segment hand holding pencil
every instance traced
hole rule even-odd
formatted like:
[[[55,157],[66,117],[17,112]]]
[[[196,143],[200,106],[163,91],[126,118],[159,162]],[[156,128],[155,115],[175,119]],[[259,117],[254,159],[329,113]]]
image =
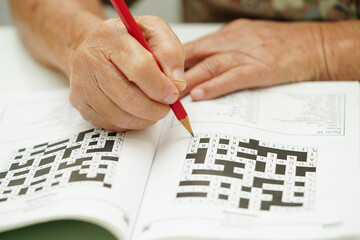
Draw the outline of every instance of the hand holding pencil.
[[[141,129],[149,126],[166,116],[170,109],[169,105],[178,102],[179,92],[187,86],[184,77],[184,61],[185,57],[184,50],[182,45],[167,23],[158,17],[146,16],[137,18],[137,22],[149,45],[159,62],[161,70],[158,66],[152,54],[147,50],[133,37],[129,33],[120,19],[110,19],[96,24],[94,19],[93,29],[89,29],[87,36],[75,50],[70,62],[69,74],[71,82],[70,100],[73,106],[79,110],[83,117],[95,125],[110,130],[121,131],[129,129]]]
[[[111,2],[118,13],[120,17],[127,29],[130,34],[147,50],[152,54],[156,63],[160,70],[162,70],[161,66],[154,55],[140,29],[131,14],[124,0],[111,0]],[[181,103],[179,99],[178,100],[170,105],[170,106],[174,113],[177,118],[180,122],[191,135],[194,136],[190,122],[186,112]]]

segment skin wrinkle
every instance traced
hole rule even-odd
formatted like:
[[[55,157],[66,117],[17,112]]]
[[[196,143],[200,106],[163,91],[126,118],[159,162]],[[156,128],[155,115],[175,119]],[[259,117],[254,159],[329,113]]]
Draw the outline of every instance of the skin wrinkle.
[[[128,109],[131,109],[132,111],[129,110],[129,114],[132,114],[133,116],[140,117],[141,113],[145,111],[146,109],[144,105],[145,104],[139,104],[139,99],[132,99],[130,95],[128,94],[124,94],[125,97],[123,97],[122,104],[123,106],[127,106]],[[129,84],[127,84],[127,90],[130,89],[130,88],[133,83],[129,82]],[[153,120],[149,118],[144,120]],[[132,113],[132,112],[136,112],[138,114]]]
[[[130,112],[128,113],[131,115],[135,117],[139,117],[147,108],[145,105],[140,103],[140,98],[131,99],[132,94],[127,93],[132,91],[131,89],[136,86],[135,84],[131,82],[124,78],[124,75],[123,77],[123,84],[122,89],[126,89],[125,94],[122,94],[123,99],[122,101],[122,106],[118,104],[111,99],[113,98],[109,98],[113,103],[121,109],[123,109],[123,106],[132,106],[127,108],[131,109],[135,109],[136,115]],[[93,73],[94,76],[96,76],[96,80],[98,88],[105,94],[105,90],[103,85],[100,83],[103,81],[99,81],[97,76],[98,74],[97,73]],[[113,67],[117,70],[119,75],[123,75],[118,69],[114,63]],[[153,121],[154,121],[154,119],[149,117],[150,118],[143,118],[144,120]],[[109,62],[111,63],[113,62],[111,58],[111,53],[109,53]],[[106,57],[106,54],[102,54],[102,56]]]
[[[129,107],[133,109],[137,109],[136,111],[138,114],[139,115],[146,110],[146,108],[143,103],[142,105],[140,102],[140,98],[132,99],[131,97],[132,93],[128,94],[128,92],[133,92],[133,88],[137,86],[133,83],[125,79],[122,79],[125,81],[121,82],[126,85],[122,87],[122,89],[126,89],[128,91],[123,91],[126,93],[121,96],[127,96],[124,98],[122,105],[124,106],[133,105],[134,102],[139,102],[133,106],[138,106],[138,107]],[[144,119],[152,121],[155,120],[149,117],[148,119],[146,118]],[[119,70],[117,74],[122,75],[122,74]],[[139,106],[140,106],[141,106],[141,110],[139,110]],[[102,88],[103,90],[103,86],[99,86]],[[113,66],[117,69],[115,65]],[[120,106],[119,106],[120,108],[122,107]],[[136,116],[133,114],[132,114],[132,115]],[[143,92],[142,93],[145,95]]]
[[[243,62],[242,60],[242,62],[237,64],[233,66],[228,68],[228,66],[225,70],[221,71],[217,71],[208,78],[201,81],[200,83],[202,83],[206,84],[206,82],[208,79],[212,79],[218,77],[218,76],[221,77],[221,75],[225,73],[233,68],[233,69],[237,69],[241,67],[244,67],[249,66],[254,64],[249,62]],[[218,54],[224,54],[234,56],[238,56],[236,50],[235,52],[229,51],[223,53],[219,52]],[[211,81],[208,82],[210,86],[215,86],[213,82]],[[208,88],[212,88],[211,87],[204,85],[205,86]],[[207,61],[209,60],[204,60],[204,62]],[[234,89],[234,91],[237,90],[239,89]],[[240,58],[241,61],[243,58]],[[212,55],[215,56],[217,55]],[[211,57],[207,58],[208,59]],[[234,78],[233,81],[235,80]],[[234,62],[233,60],[232,62]],[[218,65],[217,67],[219,67]],[[198,82],[197,84],[199,84]]]
[[[91,99],[91,97],[89,98],[86,90],[85,89],[83,96],[83,103],[87,108],[89,110],[95,112],[98,116],[99,114],[95,108],[91,106],[89,99]],[[93,118],[91,117],[94,117],[93,114],[88,114],[86,115],[88,119],[87,120],[91,122],[93,122]],[[86,110],[85,113],[87,113]]]
[[[325,49],[327,58],[327,62],[330,74],[331,74],[332,80],[359,80],[360,78],[359,76],[360,48],[356,48],[355,46],[360,43],[360,35],[358,29],[360,29],[360,21],[335,22],[333,25],[329,24],[324,24],[323,27],[325,42]],[[352,43],[345,46],[343,43],[344,41]],[[347,32],[347,35],[344,35],[344,32]]]
[[[289,55],[288,62],[298,63],[294,65],[299,66],[304,65],[304,52],[308,52],[307,53],[308,59],[305,60],[310,68],[311,66],[313,71],[305,71],[304,74],[308,73],[308,76],[304,76],[290,73],[294,71],[294,68],[287,67],[288,63],[286,61],[282,69],[278,68],[277,72],[288,72],[287,76],[294,76],[291,82],[295,82],[307,80],[311,80],[316,79],[317,74],[317,70],[318,70],[322,67],[316,63],[318,58],[316,55],[317,51],[317,47],[314,47],[314,51],[310,50],[306,46],[318,46],[317,40],[313,37],[317,35],[317,33],[312,31],[313,27],[308,27],[308,31],[314,33],[310,34],[307,34],[307,36],[310,36],[310,39],[304,39],[304,42],[300,41],[294,48],[290,49],[291,53]],[[294,34],[301,31],[304,26],[294,23],[299,30],[290,33],[292,38],[297,38],[299,34]],[[272,62],[277,62],[276,60]],[[318,66],[314,68],[313,66]],[[305,47],[304,44],[302,44],[305,43]],[[276,65],[277,64],[271,64]]]
[[[92,106],[92,105],[96,106],[98,105],[91,104],[90,100],[94,99],[91,96],[90,98],[86,96],[89,96],[89,94],[85,94],[86,100],[86,102],[90,103],[90,106],[89,104],[87,105],[92,107],[90,108],[95,111],[98,115],[107,115],[106,112],[107,114],[109,110],[103,108],[99,108],[102,110],[97,110],[97,108],[93,107]],[[119,123],[121,120],[120,126],[121,125],[122,125],[121,123],[125,123],[123,124],[127,129],[129,124],[126,122],[131,122],[129,121],[130,120],[124,121],[130,117],[128,116],[124,116],[120,118],[118,118]],[[117,106],[111,99],[107,99],[116,106]],[[97,90],[103,93],[101,89],[100,88]],[[109,119],[110,121],[111,124],[111,119]],[[117,125],[119,124],[114,124]]]
[[[92,77],[93,75],[94,81],[96,84],[96,86],[103,95],[106,96],[105,92],[101,83],[103,81],[99,81],[98,74],[97,72],[93,72]],[[109,99],[114,105],[119,107],[121,110],[121,106],[118,106],[117,102],[116,104],[109,96]],[[131,83],[127,84],[129,82],[125,81],[126,87],[127,90],[128,88],[130,84]],[[91,69],[95,70],[97,68],[88,68]],[[97,57],[93,55],[93,57],[94,57],[98,59]],[[105,55],[102,55],[102,56],[106,58]],[[99,53],[104,53],[100,51],[99,51]],[[115,67],[116,69],[116,66]]]
[[[238,49],[236,49],[235,52],[238,53],[239,53],[248,57],[262,63],[266,66],[269,66],[270,68],[270,64],[267,63],[260,58],[257,57],[249,54],[245,52]]]
[[[332,79],[329,69],[327,59],[325,47],[325,40],[323,30],[321,25],[318,26],[319,30],[319,33],[321,45],[322,56],[321,60],[324,64],[325,72],[325,77],[321,77],[321,73],[319,74],[317,79],[321,80],[324,79]]]
[[[102,86],[101,81],[98,80],[98,73],[94,72],[92,75],[94,76],[94,79],[96,83],[97,87],[102,93],[105,97],[105,91],[104,86]],[[122,88],[126,90],[129,91],[131,83],[125,79],[123,79],[125,84],[125,87]],[[123,104],[124,106],[130,103],[130,98],[129,94],[126,94],[127,97],[123,98],[124,99],[125,99]],[[110,101],[111,101],[117,106],[121,109],[122,107],[117,104],[117,103],[113,101],[113,99],[109,97]],[[104,54],[103,52],[99,51],[100,52],[98,53],[103,53],[102,55],[103,56],[106,58],[106,54]],[[111,58],[110,56],[109,62],[112,63]],[[114,68],[117,69],[116,65],[113,64]],[[135,117],[136,116],[130,113],[129,114]],[[150,119],[144,119],[147,120],[152,120]],[[96,56],[93,57],[97,58]],[[91,68],[94,69],[96,68]],[[122,72],[117,72],[120,73]]]
[[[210,57],[216,55],[216,53],[213,53],[215,54],[209,56],[208,58],[203,61],[199,63],[200,68],[202,68],[202,72],[209,74],[209,79],[210,79],[216,76],[219,71],[220,66],[217,64],[215,59]]]
[[[185,67],[189,70],[199,62],[197,61],[201,58],[202,59],[211,56],[212,53],[206,53],[206,56],[203,52],[202,54],[204,55],[195,55],[196,49],[198,49],[197,45],[200,44],[197,42],[190,42],[192,43],[187,43],[185,46],[186,59],[185,62]]]
[[[322,77],[327,70],[325,65],[323,64],[324,60],[323,51],[322,53],[323,45],[323,38],[320,25],[313,22],[312,22],[310,27],[308,27],[311,34],[309,34],[309,39],[304,39],[307,40],[306,45],[308,46],[312,46],[313,48],[309,50],[305,47],[307,46],[302,46],[302,50],[307,52],[309,59],[311,71],[307,71],[310,73],[314,73],[313,74],[299,80],[311,81],[322,80],[327,79]]]
[[[97,114],[100,115],[100,113],[91,105],[90,100],[92,99],[91,95],[92,97],[91,89],[90,92],[88,87],[86,88],[81,88],[81,92],[84,94],[81,94],[82,99],[82,103],[93,111]],[[94,70],[94,68],[92,68],[89,59],[85,58],[85,61],[83,61],[83,64],[86,64],[90,70]],[[91,83],[97,85],[95,86],[99,86],[98,83],[97,79],[95,75],[93,75],[94,79],[93,80],[95,81],[88,81]],[[91,122],[93,121],[93,120],[90,116],[90,120],[87,120]],[[87,85],[86,83],[85,87]]]

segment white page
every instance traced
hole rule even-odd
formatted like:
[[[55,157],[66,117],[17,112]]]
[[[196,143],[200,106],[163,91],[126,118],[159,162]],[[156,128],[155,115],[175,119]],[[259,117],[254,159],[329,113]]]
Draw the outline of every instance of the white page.
[[[78,112],[68,104],[68,90],[64,89],[30,94],[3,96],[0,103],[0,231],[11,229],[30,224],[56,219],[80,219],[96,223],[108,229],[120,238],[128,238],[129,232],[133,225],[153,158],[160,131],[160,124],[142,131],[131,131],[110,136],[106,131],[99,129],[92,130],[81,139],[79,133],[94,128],[82,118]],[[106,154],[95,149],[110,148]],[[38,146],[28,151],[17,150],[34,146]],[[59,157],[66,155],[67,150],[70,155],[63,160]],[[93,153],[81,153],[93,149]],[[71,151],[72,146],[80,146]],[[79,158],[87,158],[83,160],[79,162]],[[53,160],[50,156],[57,156]],[[55,150],[64,147],[61,151]],[[43,153],[32,154],[39,151]]]
[[[359,235],[359,90],[357,82],[312,82],[280,86],[262,90],[240,92],[217,100],[197,103],[183,102],[191,121],[194,132],[204,139],[217,140],[214,148],[206,143],[202,148],[206,153],[206,157],[198,155],[200,146],[199,137],[191,139],[174,118],[168,119],[161,138],[150,175],[133,239],[182,239],[186,238],[245,239],[326,239]],[[271,196],[279,191],[284,197],[281,201]],[[226,150],[226,153],[212,154],[209,149]],[[263,158],[259,157],[265,149],[270,149]],[[277,155],[270,154],[274,149],[278,149]],[[296,170],[291,169],[291,164],[297,164]],[[219,138],[230,141],[221,144]],[[244,179],[238,179],[241,173]],[[284,182],[275,184],[275,180]],[[248,160],[255,155],[256,159]],[[302,159],[306,152],[306,160]]]

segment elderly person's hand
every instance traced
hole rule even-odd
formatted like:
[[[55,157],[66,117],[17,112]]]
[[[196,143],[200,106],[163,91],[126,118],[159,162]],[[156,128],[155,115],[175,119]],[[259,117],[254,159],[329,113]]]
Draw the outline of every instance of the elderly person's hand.
[[[141,129],[153,124],[165,116],[169,110],[169,105],[175,102],[179,96],[179,90],[183,90],[186,85],[184,78],[184,60],[185,56],[183,47],[167,23],[158,17],[144,16],[136,19],[149,45],[160,64],[164,73],[158,68],[152,55],[135,40],[127,31],[120,19],[111,19],[103,22],[76,48],[70,68],[70,100],[73,106],[80,111],[83,117],[94,125],[111,130],[120,131],[126,129]]]
[[[214,98],[232,92],[243,89],[268,86],[300,81],[317,80],[335,80],[339,79],[352,80],[360,78],[359,67],[359,56],[353,52],[359,50],[359,21],[351,21],[340,23],[317,23],[313,22],[301,23],[289,23],[266,21],[235,20],[215,33],[185,45],[186,59],[185,66],[190,69],[186,72],[187,88],[182,95],[190,93],[193,100],[202,100]],[[358,47],[354,48],[357,43]]]
[[[173,103],[179,98],[179,91],[185,88],[184,64],[185,58],[184,48],[168,24],[159,17],[151,16],[143,16],[135,19],[155,56],[161,66],[162,72],[158,67],[151,53],[149,52],[129,34],[119,18],[106,20],[101,0],[49,0],[45,1],[33,0],[11,0],[11,5],[14,21],[22,39],[34,58],[46,65],[62,71],[70,80],[70,100],[72,104],[82,115],[86,119],[96,126],[115,131],[144,128],[163,118],[169,111],[169,104]]]

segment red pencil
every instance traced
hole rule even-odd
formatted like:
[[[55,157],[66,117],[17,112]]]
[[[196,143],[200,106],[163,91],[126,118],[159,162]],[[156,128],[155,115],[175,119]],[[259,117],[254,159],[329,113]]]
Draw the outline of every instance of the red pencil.
[[[158,62],[150,48],[146,40],[134,19],[129,10],[124,0],[111,0],[111,2],[126,27],[129,34],[133,36],[140,44],[152,54],[159,68],[162,70]],[[175,115],[180,122],[192,136],[194,136],[189,120],[188,116],[184,108],[179,99],[174,103],[170,105],[170,106]]]

